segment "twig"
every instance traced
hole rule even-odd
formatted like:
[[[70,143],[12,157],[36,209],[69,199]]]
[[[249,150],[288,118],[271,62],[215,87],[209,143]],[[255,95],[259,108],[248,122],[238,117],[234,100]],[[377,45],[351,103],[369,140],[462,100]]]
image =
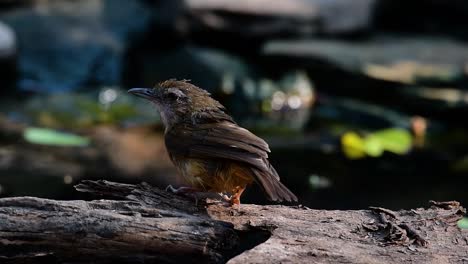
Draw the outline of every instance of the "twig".
[[[371,207],[373,206],[369,207],[369,209],[375,212],[380,213],[384,213],[396,219],[397,219],[397,217],[396,213],[389,209],[378,207]]]
[[[408,235],[409,236],[415,239],[415,243],[421,246],[425,247],[428,245],[428,241],[423,238],[418,233],[418,232],[408,225],[404,223],[403,223],[399,225],[401,228],[405,229]]]
[[[394,243],[406,244],[410,242],[410,238],[414,238],[414,243],[418,244],[418,245],[426,247],[428,243],[422,236],[418,234],[418,232],[407,224],[403,223],[398,224],[399,220],[396,213],[388,209],[379,207],[368,207],[373,211],[378,214],[380,222],[382,223],[384,227],[388,232],[386,236],[387,239]],[[394,221],[389,221],[386,216],[387,215],[392,217]]]

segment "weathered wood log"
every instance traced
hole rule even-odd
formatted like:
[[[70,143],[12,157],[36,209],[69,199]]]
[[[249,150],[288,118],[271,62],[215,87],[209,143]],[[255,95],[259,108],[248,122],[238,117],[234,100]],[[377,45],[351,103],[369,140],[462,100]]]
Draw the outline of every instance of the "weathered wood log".
[[[137,186],[102,182],[87,182],[89,183],[77,186],[78,190],[96,192],[124,198],[126,200],[58,201],[28,197],[0,199],[0,259],[13,260],[20,262],[46,258],[60,262],[89,263],[90,261],[103,262],[119,261],[124,262],[159,261],[176,263],[182,260],[192,262],[222,262],[224,250],[232,249],[237,243],[236,234],[231,224],[213,220],[205,216],[188,200],[176,199],[173,195],[160,190],[156,190],[145,184]]]
[[[75,187],[79,191],[101,195],[114,200],[73,201],[59,201],[28,197],[0,198],[0,262],[5,263],[35,263],[43,261],[50,263],[113,263],[117,262],[160,263],[186,262],[191,263],[309,263],[400,263],[404,262],[423,263],[462,263],[468,261],[468,232],[460,230],[455,224],[465,212],[458,202],[432,203],[430,208],[395,211],[374,207],[369,210],[343,211],[332,211],[314,210],[300,206],[274,206],[242,205],[238,208],[229,208],[212,198],[198,202],[163,191],[145,184],[133,185],[101,181],[85,181]]]

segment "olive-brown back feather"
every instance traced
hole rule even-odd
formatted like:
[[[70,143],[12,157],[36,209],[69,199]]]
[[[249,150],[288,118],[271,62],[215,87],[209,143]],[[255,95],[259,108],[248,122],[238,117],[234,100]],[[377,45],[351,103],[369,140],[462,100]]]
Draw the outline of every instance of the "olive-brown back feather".
[[[183,128],[175,126],[166,132],[165,140],[168,151],[173,156],[201,159],[217,159],[238,162],[246,166],[250,166],[251,170],[252,176],[265,192],[270,200],[277,201],[297,201],[297,197],[279,181],[279,177],[276,171],[267,160],[269,149],[268,144],[262,139],[256,136],[247,130],[232,122],[224,121],[223,122],[211,123],[200,125],[196,125],[182,124]]]

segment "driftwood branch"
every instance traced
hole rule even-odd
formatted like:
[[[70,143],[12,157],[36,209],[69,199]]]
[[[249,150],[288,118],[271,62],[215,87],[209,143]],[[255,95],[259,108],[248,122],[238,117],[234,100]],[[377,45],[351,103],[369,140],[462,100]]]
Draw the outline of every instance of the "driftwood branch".
[[[370,210],[342,211],[313,210],[305,207],[243,205],[238,209],[229,208],[219,202],[210,199],[197,205],[192,201],[144,184],[132,185],[101,181],[85,181],[75,187],[79,191],[100,195],[107,199],[88,201],[59,201],[28,197],[0,198],[0,263],[63,263],[123,263],[174,263],[178,262],[199,263],[334,263],[338,262],[353,263],[462,263],[468,261],[468,233],[457,228],[456,221],[462,217],[465,211],[457,202],[431,203],[431,208],[394,211],[373,206]]]

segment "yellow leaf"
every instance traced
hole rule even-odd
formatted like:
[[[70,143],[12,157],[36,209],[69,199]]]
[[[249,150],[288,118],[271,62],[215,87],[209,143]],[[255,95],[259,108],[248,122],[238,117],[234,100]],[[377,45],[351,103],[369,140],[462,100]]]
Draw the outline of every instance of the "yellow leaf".
[[[350,159],[359,159],[365,157],[365,148],[363,139],[357,134],[353,132],[347,132],[341,137],[342,149],[345,155]]]

